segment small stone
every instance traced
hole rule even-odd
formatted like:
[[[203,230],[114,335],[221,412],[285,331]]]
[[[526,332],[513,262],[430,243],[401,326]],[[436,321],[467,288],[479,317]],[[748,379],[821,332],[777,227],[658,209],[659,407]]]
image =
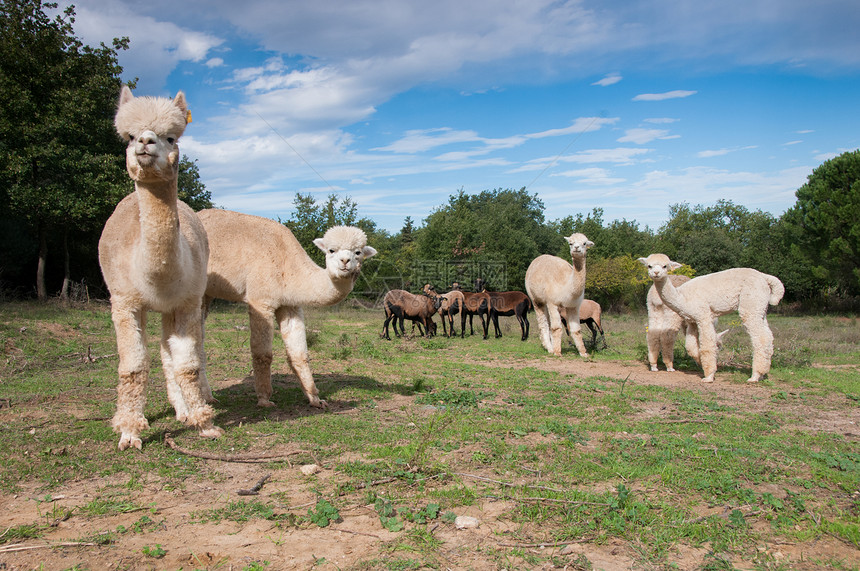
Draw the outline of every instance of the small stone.
[[[317,473],[321,470],[319,466],[315,464],[310,464],[306,465],[300,466],[300,470],[304,475],[309,476]]]
[[[477,518],[469,516],[457,516],[455,519],[454,524],[457,529],[464,529],[477,528],[479,525],[479,521]]]

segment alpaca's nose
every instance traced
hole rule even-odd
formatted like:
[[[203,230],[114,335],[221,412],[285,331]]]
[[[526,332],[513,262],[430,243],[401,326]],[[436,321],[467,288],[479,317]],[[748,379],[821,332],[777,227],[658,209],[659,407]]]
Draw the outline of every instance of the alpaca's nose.
[[[153,144],[157,142],[157,135],[152,131],[145,131],[139,135],[137,139],[138,143],[145,145]]]

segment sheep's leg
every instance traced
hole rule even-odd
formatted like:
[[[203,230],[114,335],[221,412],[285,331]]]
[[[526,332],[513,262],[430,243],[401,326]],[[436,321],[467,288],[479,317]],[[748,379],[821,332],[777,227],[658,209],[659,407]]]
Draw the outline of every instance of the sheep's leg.
[[[568,326],[575,345],[581,357],[589,357],[583,340],[580,322],[578,316],[578,308],[573,309],[575,310],[567,312],[569,316],[576,315],[568,320]],[[557,349],[557,355],[560,355],[560,351],[562,331],[558,310],[553,306],[550,310],[551,325],[553,340],[553,347]],[[553,317],[553,311],[554,309],[555,317]],[[553,321],[553,319],[557,320],[557,323]]]
[[[499,324],[499,315],[497,311],[491,311],[490,313],[494,327],[495,337],[501,339],[502,335]]]
[[[448,337],[449,337],[448,333],[448,329],[446,321],[447,321],[446,317],[448,317],[446,315],[442,315],[440,314],[441,321],[443,325],[443,336]],[[453,321],[451,321],[451,326],[453,329]]]
[[[302,308],[288,307],[282,307],[275,311],[275,317],[279,325],[281,336],[284,342],[291,367],[301,383],[302,388],[312,407],[327,409],[327,401],[319,399],[319,392],[315,384],[309,364],[309,353],[306,338],[306,330],[303,312]]]
[[[712,319],[698,320],[696,324],[698,331],[698,348],[700,360],[704,375],[703,382],[714,382],[717,368],[716,333]]]
[[[384,322],[382,331],[381,336],[390,341],[389,330],[389,324],[393,318],[393,314],[388,314],[390,315],[386,315],[386,318]]]
[[[258,406],[267,407],[273,407],[276,405],[270,400],[273,393],[271,381],[271,366],[273,358],[272,342],[273,338],[273,314],[270,310],[249,305],[251,341],[252,365],[255,383],[255,392],[258,399]]]
[[[461,339],[465,337],[466,312],[465,308],[462,308],[461,313],[460,311],[461,319]]]
[[[480,318],[483,331],[483,339],[487,339],[488,337],[490,322],[490,316],[488,312],[479,313],[479,318]]]
[[[752,370],[751,376],[746,382],[757,382],[767,375],[770,369],[773,352],[773,334],[769,327],[766,317],[750,316],[741,315],[745,327],[750,337],[753,351]]]
[[[143,413],[145,404],[150,364],[146,346],[146,311],[141,309],[128,310],[121,306],[121,301],[112,301],[112,318],[116,332],[119,361],[118,373],[119,379],[118,388],[117,409],[112,421],[112,428],[121,435],[118,446],[121,451],[131,447],[142,449],[141,432],[149,427],[148,423]]]
[[[522,341],[526,341],[528,337],[529,325],[525,312],[521,311],[516,314],[521,327],[522,335]]]
[[[213,424],[215,412],[206,402],[200,376],[201,364],[199,359],[202,329],[202,314],[200,305],[193,303],[190,308],[162,314],[162,328],[161,351],[168,384],[168,396],[176,411],[178,419],[199,429],[201,436],[215,439],[224,432]]]

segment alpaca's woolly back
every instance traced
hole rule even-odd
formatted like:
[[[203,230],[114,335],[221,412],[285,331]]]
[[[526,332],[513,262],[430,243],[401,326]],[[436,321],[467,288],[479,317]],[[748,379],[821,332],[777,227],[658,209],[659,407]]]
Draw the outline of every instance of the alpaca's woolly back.
[[[308,276],[325,271],[313,261],[289,229],[276,221],[250,215],[217,209],[207,209],[197,213],[206,230],[209,237],[210,253],[208,282],[206,296],[238,302],[247,302],[254,299],[266,299],[272,307],[302,305],[289,297],[306,289]]]
[[[584,297],[585,279],[585,272],[577,272],[572,265],[559,257],[548,255],[541,255],[531,262],[526,274],[525,285],[529,296],[536,305],[545,305],[549,304],[564,307],[578,307]]]
[[[757,311],[765,312],[767,305],[775,305],[783,298],[784,286],[779,279],[751,268],[732,268],[725,270],[697,277],[677,287],[678,293],[691,305],[708,311],[717,316],[736,311],[743,306],[761,308]]]

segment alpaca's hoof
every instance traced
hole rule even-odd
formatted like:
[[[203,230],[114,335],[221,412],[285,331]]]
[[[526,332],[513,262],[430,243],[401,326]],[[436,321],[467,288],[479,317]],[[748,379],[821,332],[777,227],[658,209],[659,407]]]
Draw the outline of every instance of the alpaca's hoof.
[[[750,383],[755,383],[759,381],[761,379],[757,377],[751,377],[745,382]]]
[[[713,375],[712,376],[704,377],[702,380],[703,383],[710,383],[714,382],[715,378]]]
[[[176,420],[180,422],[181,423],[186,423],[188,419],[188,415],[187,412],[182,414],[178,413],[176,415]]]
[[[666,371],[669,372],[675,372],[675,369],[672,367],[667,367]]]
[[[137,436],[131,434],[123,433],[120,439],[118,446],[119,450],[122,451],[132,447],[142,450],[142,443],[141,439]]]
[[[266,398],[259,398],[258,401],[258,406],[266,408],[272,408],[276,406],[272,401]]]
[[[213,427],[205,428],[200,430],[200,436],[207,438],[214,439],[219,437],[223,435],[223,430],[216,426],[211,426]]]
[[[327,401],[317,398],[319,397],[314,397],[309,400],[310,406],[324,410],[328,409]]]
[[[658,369],[657,365],[651,365],[650,367],[650,371],[654,372],[658,372],[659,369]],[[669,370],[671,369],[666,369]]]

